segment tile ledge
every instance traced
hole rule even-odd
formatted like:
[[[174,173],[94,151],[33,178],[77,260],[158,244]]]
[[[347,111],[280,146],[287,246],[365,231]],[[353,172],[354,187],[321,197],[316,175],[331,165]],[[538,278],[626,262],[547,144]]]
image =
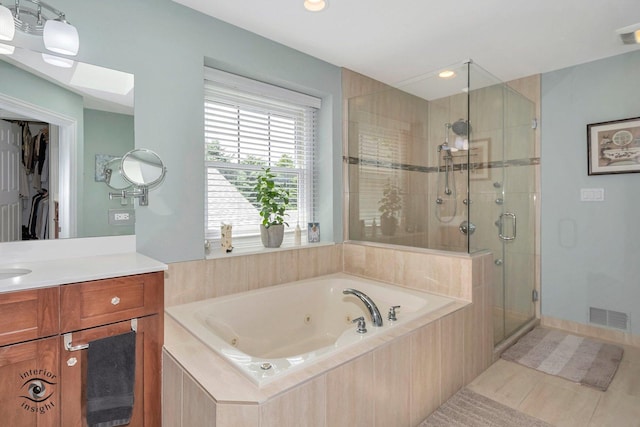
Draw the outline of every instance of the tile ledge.
[[[233,251],[229,253],[224,252],[219,248],[212,249],[210,254],[206,254],[205,259],[221,259],[239,256],[243,256],[288,251],[303,249],[308,249],[316,247],[327,247],[337,245],[333,242],[321,242],[317,243],[304,243],[300,245],[296,245],[282,246],[278,248],[269,248],[252,246],[250,247],[234,247]]]

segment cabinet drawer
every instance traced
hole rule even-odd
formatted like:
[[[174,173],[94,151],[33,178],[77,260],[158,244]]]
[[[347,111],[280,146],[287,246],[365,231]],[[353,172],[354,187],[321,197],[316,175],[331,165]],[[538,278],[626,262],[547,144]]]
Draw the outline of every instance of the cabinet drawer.
[[[163,272],[153,273],[87,282],[62,286],[60,291],[61,309],[62,314],[60,324],[61,332],[72,331],[148,315],[161,311],[163,303]]]
[[[59,330],[59,292],[58,287],[12,292],[0,294],[0,346],[58,334]]]

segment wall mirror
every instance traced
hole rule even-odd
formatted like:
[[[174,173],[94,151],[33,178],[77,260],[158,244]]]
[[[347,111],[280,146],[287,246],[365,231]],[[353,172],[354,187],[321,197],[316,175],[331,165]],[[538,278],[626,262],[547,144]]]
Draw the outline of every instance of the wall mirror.
[[[6,159],[0,166],[0,181],[11,185],[0,186],[0,242],[24,240],[109,236],[134,233],[134,225],[115,225],[109,223],[109,209],[123,209],[123,201],[108,200],[109,187],[105,185],[105,166],[117,164],[122,155],[134,149],[134,75],[64,58],[60,61],[36,51],[15,47],[12,52],[0,55],[0,156]],[[111,177],[109,184],[114,190],[130,186],[119,173]],[[30,143],[25,150],[24,139],[38,137],[37,142]],[[31,221],[34,211],[39,220]],[[41,200],[35,206],[38,195]],[[134,209],[131,203],[127,208]]]

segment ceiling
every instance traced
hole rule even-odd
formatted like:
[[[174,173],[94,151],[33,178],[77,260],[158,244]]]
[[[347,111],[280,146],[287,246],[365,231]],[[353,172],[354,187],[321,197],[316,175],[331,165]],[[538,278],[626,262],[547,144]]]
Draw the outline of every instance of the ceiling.
[[[640,45],[623,45],[615,30],[640,22],[640,0],[463,0],[451,1],[415,0],[329,0],[325,11],[313,13],[304,9],[302,0],[247,0],[225,1],[197,0],[172,0],[178,3],[341,67],[347,68],[394,86],[445,67],[469,59],[503,81],[550,71],[639,49]]]

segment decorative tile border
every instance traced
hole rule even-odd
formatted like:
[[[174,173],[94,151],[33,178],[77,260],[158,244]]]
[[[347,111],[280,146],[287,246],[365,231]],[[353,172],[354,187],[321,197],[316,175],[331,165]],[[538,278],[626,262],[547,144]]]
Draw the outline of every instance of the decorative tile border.
[[[368,159],[348,156],[343,158],[350,165],[360,165],[369,166],[386,169],[403,170],[413,172],[431,173],[438,172],[438,166],[422,166],[409,164],[381,161],[374,159]],[[468,167],[475,170],[484,169],[494,169],[507,167],[530,166],[540,165],[540,157],[535,157],[531,158],[516,159],[501,161],[481,162],[465,164],[454,164],[453,171],[464,171]],[[441,166],[439,170],[444,171],[444,166]]]

